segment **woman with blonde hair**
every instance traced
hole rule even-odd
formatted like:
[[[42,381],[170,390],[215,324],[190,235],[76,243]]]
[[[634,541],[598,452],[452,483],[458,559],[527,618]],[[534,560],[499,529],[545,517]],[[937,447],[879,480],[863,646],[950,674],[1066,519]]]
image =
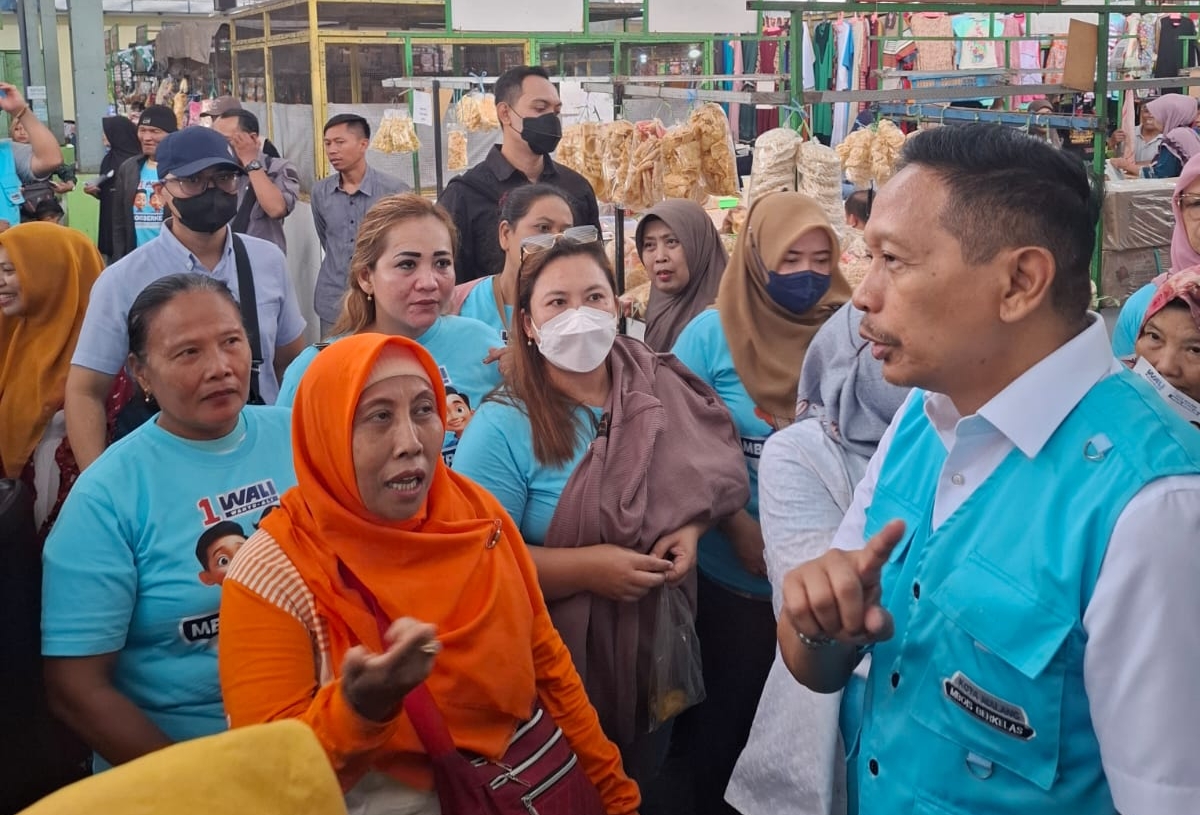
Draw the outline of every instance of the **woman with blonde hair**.
[[[303,375],[320,350],[341,337],[364,333],[379,333],[411,338],[431,353],[442,371],[442,384],[466,395],[470,404],[475,404],[501,380],[497,368],[483,363],[491,348],[502,346],[498,331],[474,319],[443,314],[453,293],[455,277],[454,262],[458,233],[447,211],[420,196],[406,193],[383,198],[369,210],[359,229],[342,309],[329,341],[313,345],[300,354],[285,373],[277,405],[290,406]],[[452,460],[458,436],[447,432],[443,452],[448,464]]]

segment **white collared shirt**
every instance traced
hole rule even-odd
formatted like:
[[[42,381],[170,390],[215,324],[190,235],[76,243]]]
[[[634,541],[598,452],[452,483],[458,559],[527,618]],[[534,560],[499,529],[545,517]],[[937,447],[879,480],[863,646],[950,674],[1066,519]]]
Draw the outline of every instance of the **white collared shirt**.
[[[1200,476],[1176,476],[1156,480],[1137,493],[1118,518],[1083,623],[1088,638],[1084,658],[1084,679],[1104,768],[1116,807],[1123,815],[1193,815],[1200,800],[1200,707],[1194,700],[1200,661]],[[1016,446],[1028,457],[1034,457],[1089,390],[1121,367],[1112,355],[1102,319],[1093,315],[1091,326],[1019,377],[972,416],[961,417],[948,396],[924,392],[924,410],[948,453],[933,500],[932,530],[941,525],[986,479]],[[882,466],[907,401],[881,440],[832,546],[849,550],[862,548],[866,516]]]

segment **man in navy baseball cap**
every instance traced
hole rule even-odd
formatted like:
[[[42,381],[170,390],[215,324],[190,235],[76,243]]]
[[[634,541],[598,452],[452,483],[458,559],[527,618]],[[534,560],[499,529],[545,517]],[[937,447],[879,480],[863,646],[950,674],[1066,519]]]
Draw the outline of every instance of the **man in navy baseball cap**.
[[[241,173],[241,166],[227,140],[220,134],[208,128],[200,127],[190,127],[170,134],[159,143],[157,151],[157,169],[160,180],[171,178],[190,178],[209,168],[223,167],[235,173]]]

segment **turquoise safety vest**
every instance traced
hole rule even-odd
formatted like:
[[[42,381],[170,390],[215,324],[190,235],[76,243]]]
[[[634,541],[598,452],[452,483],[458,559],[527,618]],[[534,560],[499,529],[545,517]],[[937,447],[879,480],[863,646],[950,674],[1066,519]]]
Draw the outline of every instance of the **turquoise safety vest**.
[[[1084,685],[1083,660],[1086,636],[1082,623],[1115,523],[1132,497],[1152,480],[1172,475],[1200,473],[1200,434],[1176,417],[1158,395],[1124,370],[1094,386],[1032,461],[1015,448],[997,469],[937,530],[931,532],[931,510],[946,451],[916,396],[897,429],[865,518],[868,538],[894,517],[906,520],[907,532],[883,571],[884,604],[895,619],[895,637],[874,646],[857,744],[849,736],[851,795],[861,815],[1106,815],[1116,812],[1103,770]]]
[[[22,183],[17,173],[11,140],[3,138],[0,142],[0,219],[6,220],[13,226],[20,224],[20,207],[25,202],[21,191]]]

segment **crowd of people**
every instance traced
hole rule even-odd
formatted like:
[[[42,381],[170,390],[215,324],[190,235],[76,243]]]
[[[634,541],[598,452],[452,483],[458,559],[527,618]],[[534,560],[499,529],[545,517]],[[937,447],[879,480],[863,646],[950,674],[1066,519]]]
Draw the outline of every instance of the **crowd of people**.
[[[91,775],[30,809],[46,813],[177,794],[187,767],[226,781],[218,799],[233,808],[294,812],[301,789],[312,812],[450,814],[464,797],[501,796],[528,812],[672,815],[1079,813],[1183,815],[1200,799],[1189,669],[1200,657],[1195,579],[1200,576],[1200,435],[1147,378],[1200,402],[1200,156],[1179,168],[1171,269],[1127,302],[1113,337],[1088,305],[1098,199],[1079,163],[1022,132],[984,125],[936,128],[908,140],[895,178],[847,202],[847,225],[862,232],[862,282],[848,281],[839,234],[815,200],[796,192],[759,197],[728,255],[708,214],[693,201],[667,200],[643,214],[635,239],[652,284],[644,342],[618,332],[623,309],[588,182],[555,162],[561,102],[544,70],[522,66],[495,85],[503,143],[432,203],[366,163],[370,125],[356,114],[334,116],[323,131],[333,173],[314,188],[311,205],[324,257],[313,293],[322,341],[309,346],[280,226],[296,204],[298,177],[234,100],[219,100],[210,127],[177,128],[170,110],[146,107],[137,123],[106,118],[99,246],[60,224],[25,223],[0,231],[0,518],[29,563],[6,580],[43,589],[8,621],[22,674],[0,706],[10,740],[0,773],[19,767],[0,804],[16,810],[75,778]],[[0,101],[30,135],[31,156],[0,159],[40,178],[61,166],[15,88]]]

